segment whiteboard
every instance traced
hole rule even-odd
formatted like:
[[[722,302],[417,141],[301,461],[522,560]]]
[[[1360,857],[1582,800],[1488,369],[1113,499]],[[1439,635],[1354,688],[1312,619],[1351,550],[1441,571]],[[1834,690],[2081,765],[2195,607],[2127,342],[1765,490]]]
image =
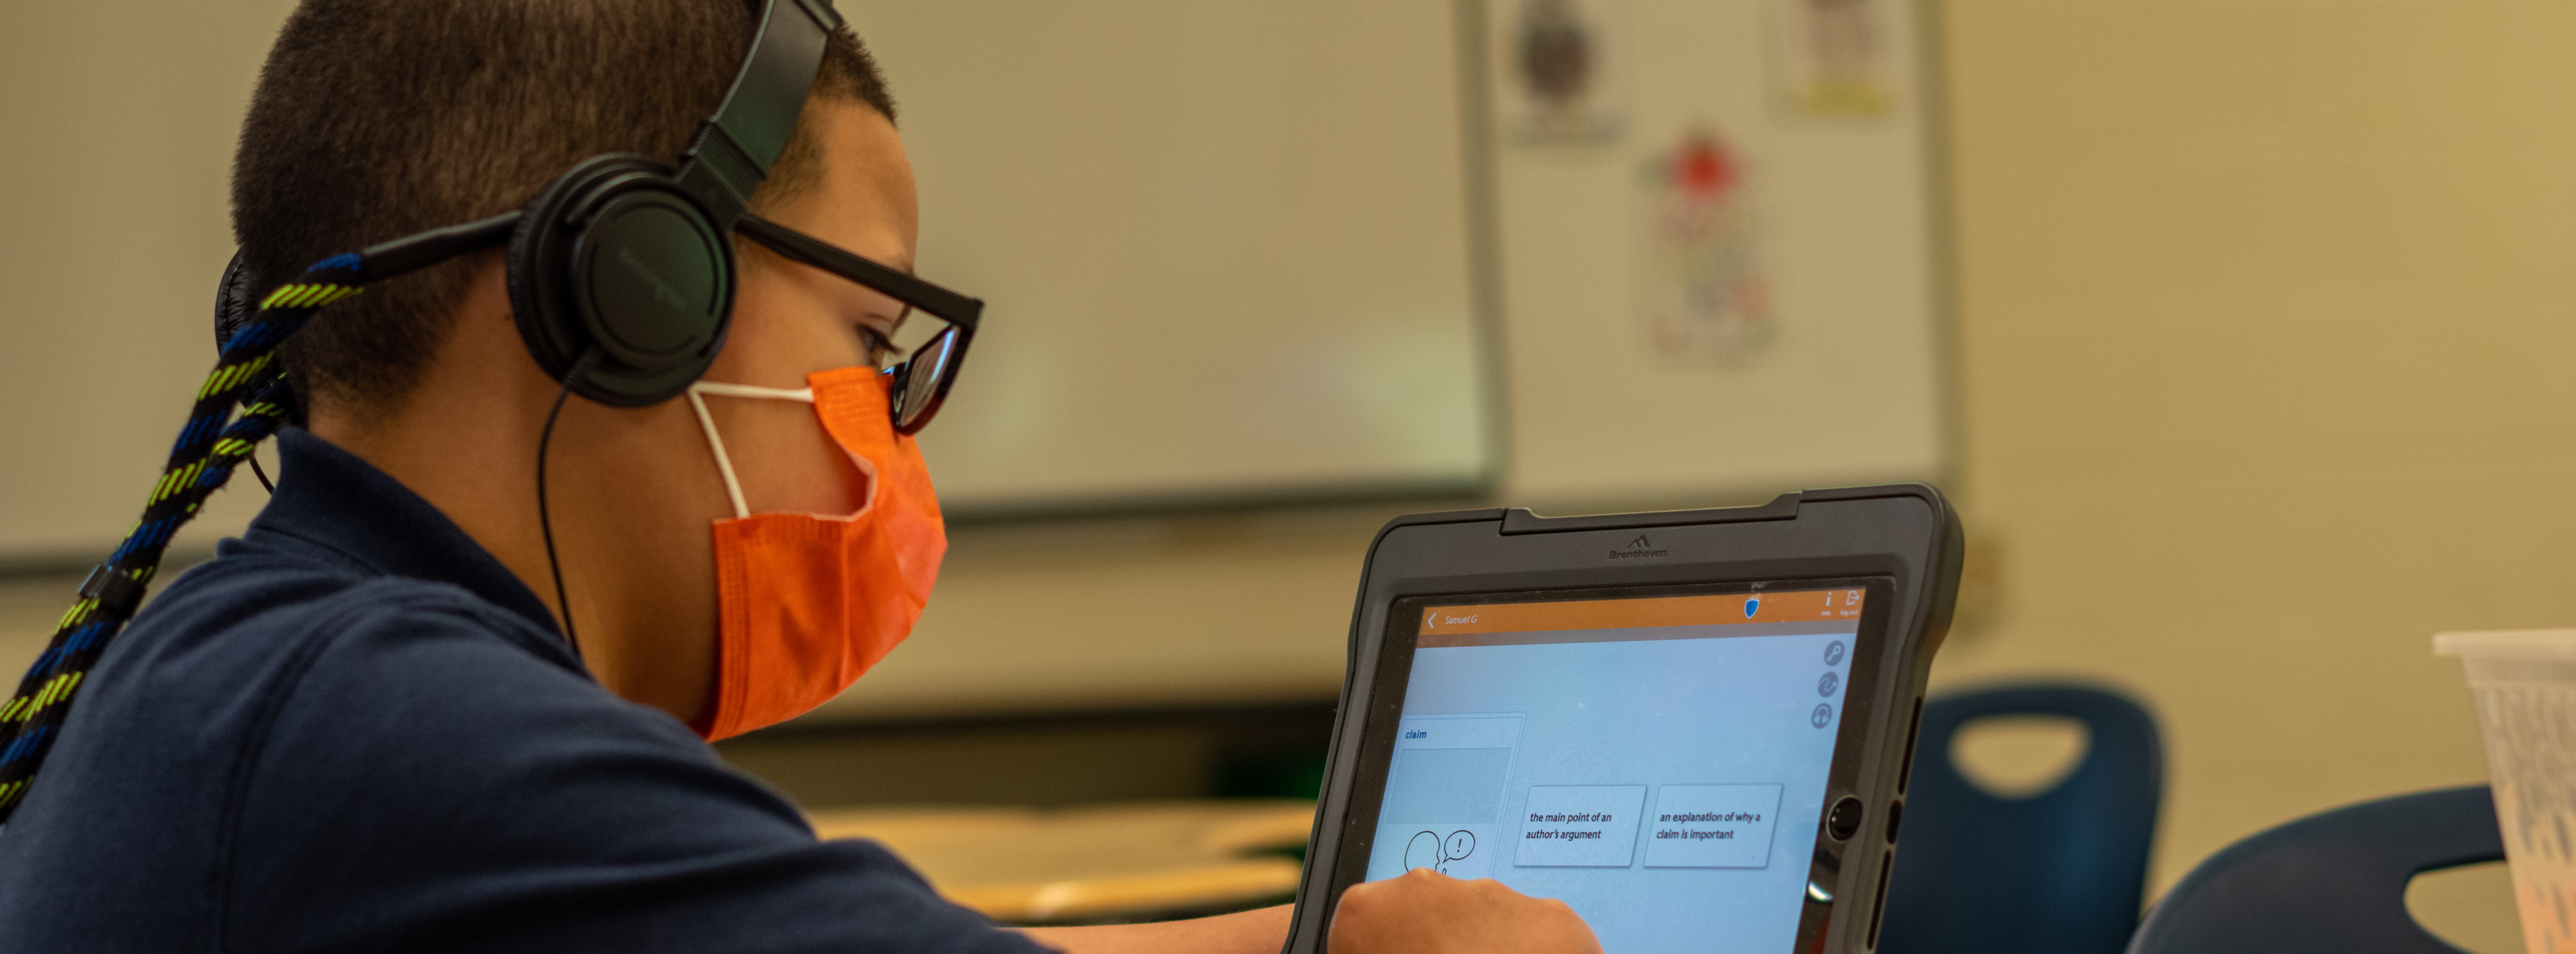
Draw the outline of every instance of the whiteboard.
[[[1934,223],[1918,11],[1909,0],[1485,0],[1466,8],[1476,34],[1484,146],[1510,398],[1507,500],[1563,509],[1677,505],[1828,485],[1939,477],[1943,453]]]
[[[1123,0],[1062,4],[1020,0],[843,0],[838,6],[886,66],[921,189],[923,276],[988,300],[987,320],[953,398],[923,442],[952,515],[1465,490],[1486,486],[1497,458],[1470,298],[1456,26],[1448,3],[1350,0],[1250,4]],[[231,251],[225,189],[242,113],[289,0],[215,4],[152,0],[148,15],[84,4],[0,4],[0,122],[43,134],[15,143],[0,198],[0,300],[13,339],[0,353],[0,440],[0,562],[93,560],[129,528],[213,355],[208,315],[215,281]],[[185,551],[240,530],[265,496],[247,480],[219,495],[177,543]],[[101,74],[94,62],[137,64]]]
[[[1481,489],[1494,462],[1470,280],[1455,18],[1449,3],[1307,0],[1294,3],[1098,0],[1076,4],[1012,0],[846,0],[838,5],[887,70],[920,189],[920,274],[988,301],[985,323],[951,400],[921,441],[951,515],[1129,504]]]
[[[1512,503],[1596,507],[1688,502],[1821,484],[1935,476],[1943,466],[1926,106],[1914,3],[1897,0],[1561,0],[1599,39],[1599,79],[1567,115],[1550,116],[1511,71],[1530,0],[1257,3],[842,0],[839,5],[887,66],[920,182],[923,276],[988,299],[987,324],[951,404],[923,441],[954,515],[1493,488]],[[214,279],[231,251],[224,188],[239,118],[287,0],[211,5],[156,0],[151,18],[81,4],[0,5],[0,89],[0,121],[50,133],[19,144],[0,190],[0,293],[13,339],[0,353],[0,440],[0,560],[96,556],[129,527],[212,356],[207,314]],[[1693,128],[1714,129],[1740,155],[1747,234],[1772,307],[1764,344],[1739,354],[1658,352],[1648,334],[1655,193],[1644,173]],[[1824,94],[1799,15],[1826,7],[1867,7],[1887,42],[1873,66],[1886,94],[1877,113],[1811,109],[1870,97]],[[180,548],[238,530],[263,497],[248,483],[218,496]],[[81,65],[110,59],[151,67],[102,75]]]

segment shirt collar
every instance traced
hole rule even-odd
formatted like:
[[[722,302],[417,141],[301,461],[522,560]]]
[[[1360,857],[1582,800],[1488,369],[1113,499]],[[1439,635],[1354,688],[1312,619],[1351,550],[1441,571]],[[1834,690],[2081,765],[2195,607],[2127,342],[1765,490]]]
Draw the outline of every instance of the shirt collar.
[[[541,600],[513,573],[429,502],[364,460],[303,429],[288,426],[277,433],[281,471],[271,501],[251,523],[243,545],[309,552],[317,548],[358,569],[375,575],[409,577],[453,584],[531,621],[545,631],[559,635],[553,615]]]

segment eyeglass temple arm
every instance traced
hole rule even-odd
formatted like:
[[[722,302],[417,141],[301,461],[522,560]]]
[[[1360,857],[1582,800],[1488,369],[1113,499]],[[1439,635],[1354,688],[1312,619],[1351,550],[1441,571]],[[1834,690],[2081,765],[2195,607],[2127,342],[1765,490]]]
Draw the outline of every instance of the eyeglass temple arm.
[[[736,223],[735,230],[787,258],[834,273],[919,308],[969,333],[975,330],[984,302],[962,295],[746,212]]]

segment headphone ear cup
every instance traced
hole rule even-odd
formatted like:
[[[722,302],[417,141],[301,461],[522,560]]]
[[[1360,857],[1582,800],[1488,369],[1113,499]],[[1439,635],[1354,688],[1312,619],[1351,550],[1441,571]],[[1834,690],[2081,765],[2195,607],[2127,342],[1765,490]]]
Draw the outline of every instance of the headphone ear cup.
[[[561,382],[577,359],[582,346],[581,338],[564,324],[538,276],[551,264],[538,260],[539,233],[549,231],[567,177],[559,177],[542,189],[523,207],[521,219],[512,231],[505,258],[505,280],[515,324],[528,353],[550,379]]]
[[[219,284],[214,311],[215,338],[219,351],[228,344],[235,333],[255,317],[254,297],[257,293],[254,280],[244,267],[241,254],[237,251],[223,271]]]
[[[646,406],[679,396],[715,358],[729,329],[735,277],[730,236],[676,186],[670,167],[636,154],[607,154],[585,161],[548,184],[527,205],[509,246],[507,276],[515,321],[531,355],[548,375],[561,383],[584,353],[596,348],[602,357],[588,377],[567,384],[588,399],[615,406]]]
[[[214,317],[216,344],[220,353],[240,330],[248,325],[257,315],[260,289],[257,279],[244,267],[242,255],[238,250],[226,267],[219,281]],[[306,422],[299,396],[290,391],[286,411],[288,421],[300,426]]]

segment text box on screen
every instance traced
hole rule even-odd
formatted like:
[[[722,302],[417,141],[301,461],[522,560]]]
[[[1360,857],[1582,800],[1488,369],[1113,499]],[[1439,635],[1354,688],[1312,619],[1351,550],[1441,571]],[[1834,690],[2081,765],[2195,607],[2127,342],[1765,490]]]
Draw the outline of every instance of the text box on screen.
[[[1645,867],[1738,868],[1767,868],[1783,785],[1767,784],[1661,785],[1647,827],[1650,831]]]
[[[1647,790],[1645,785],[1609,786],[1532,786],[1526,801],[1514,864],[1523,867],[1627,867],[1632,863],[1640,810]]]
[[[1383,824],[1439,823],[1491,823],[1499,810],[1505,777],[1513,750],[1506,748],[1410,748],[1397,751],[1379,817]]]
[[[1492,714],[1448,714],[1406,717],[1401,722],[1397,747],[1401,749],[1420,748],[1511,748],[1516,746],[1518,734],[1525,716],[1518,713]]]

